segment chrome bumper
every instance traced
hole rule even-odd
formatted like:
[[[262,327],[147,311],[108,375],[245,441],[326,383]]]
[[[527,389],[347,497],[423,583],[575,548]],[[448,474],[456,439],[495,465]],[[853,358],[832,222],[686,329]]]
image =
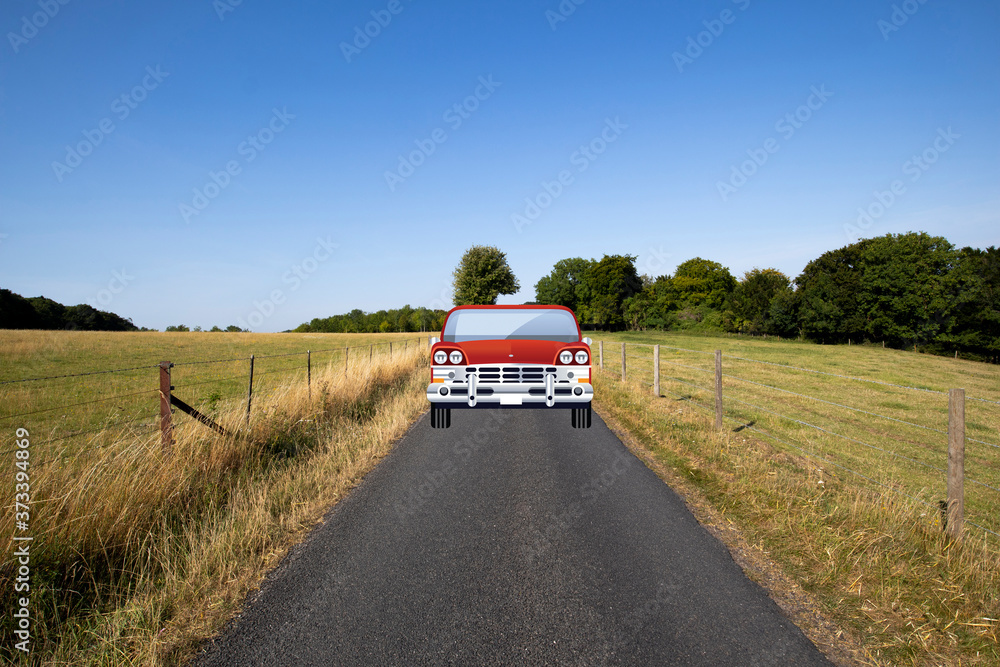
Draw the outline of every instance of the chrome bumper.
[[[544,367],[503,365],[462,368],[439,366],[432,367],[434,381],[426,387],[427,400],[438,407],[461,408],[489,407],[574,408],[585,407],[593,399],[593,388],[590,382],[590,367],[568,366]]]

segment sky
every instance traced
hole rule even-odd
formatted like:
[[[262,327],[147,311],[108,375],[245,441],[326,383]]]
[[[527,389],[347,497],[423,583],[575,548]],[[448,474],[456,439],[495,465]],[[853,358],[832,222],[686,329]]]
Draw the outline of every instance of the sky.
[[[156,1],[6,0],[0,17],[0,286],[25,296],[45,296],[68,305],[87,303],[150,328],[241,324],[256,331],[282,331],[320,316],[403,306],[449,308],[452,272],[469,246],[494,245],[504,251],[522,289],[499,303],[533,301],[535,284],[560,258],[634,254],[639,272],[655,277],[696,256],[718,261],[738,277],[754,267],[775,267],[794,279],[811,259],[861,238],[915,230],[943,236],[959,247],[1000,245],[1000,4],[992,0],[847,0],[827,3],[749,0],[600,2],[596,0],[279,2],[260,0]]]

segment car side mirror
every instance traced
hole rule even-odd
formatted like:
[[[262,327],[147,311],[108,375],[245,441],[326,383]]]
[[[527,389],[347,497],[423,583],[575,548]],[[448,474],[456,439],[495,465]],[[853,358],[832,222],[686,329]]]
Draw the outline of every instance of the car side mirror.
[[[588,337],[583,337],[582,342],[589,346],[592,345],[593,341],[592,339]]]

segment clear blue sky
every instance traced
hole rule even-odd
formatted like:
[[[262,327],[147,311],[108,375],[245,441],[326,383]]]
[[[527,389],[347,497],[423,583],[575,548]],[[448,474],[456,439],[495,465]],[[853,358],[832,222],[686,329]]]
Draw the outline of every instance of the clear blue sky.
[[[774,266],[794,278],[810,259],[862,236],[921,230],[945,236],[960,247],[1000,244],[1000,4],[992,0],[850,0],[833,3],[748,0],[700,2],[617,2],[538,0],[505,3],[366,0],[346,3],[241,1],[147,2],[9,0],[0,14],[0,286],[27,296],[43,295],[67,304],[89,303],[133,319],[138,326],[253,324],[257,331],[275,331],[357,307],[450,306],[450,275],[464,250],[477,243],[505,250],[523,289],[503,304],[533,299],[533,284],[564,257],[634,254],[640,272],[660,276],[695,255],[718,261],[738,276],[756,266]],[[877,214],[850,235],[861,207]]]

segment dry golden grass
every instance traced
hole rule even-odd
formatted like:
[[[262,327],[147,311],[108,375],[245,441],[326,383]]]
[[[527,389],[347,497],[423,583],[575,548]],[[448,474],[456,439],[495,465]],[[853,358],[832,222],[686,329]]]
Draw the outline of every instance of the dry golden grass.
[[[33,650],[29,659],[13,655],[12,642],[4,642],[5,657],[35,664],[179,664],[192,655],[198,643],[222,625],[266,572],[391,446],[427,406],[421,391],[428,363],[425,346],[411,346],[403,353],[353,361],[346,376],[340,364],[313,370],[312,399],[303,378],[257,399],[249,428],[245,426],[245,403],[220,404],[217,417],[236,436],[223,437],[190,421],[175,430],[176,442],[168,452],[160,446],[158,433],[96,434],[80,455],[32,468],[32,607],[35,612]],[[0,588],[6,609],[11,607],[14,565],[8,543],[0,570]],[[12,514],[0,516],[0,532],[13,536]],[[13,503],[8,489],[3,489],[4,505]],[[12,630],[5,618],[5,639]]]
[[[799,586],[811,596],[824,614],[842,628],[846,636],[815,629],[798,615],[792,614],[817,644],[843,654],[844,647],[858,647],[844,664],[897,665],[1000,665],[1000,556],[983,540],[971,537],[958,544],[948,539],[928,519],[926,508],[893,493],[856,485],[856,480],[834,468],[821,465],[793,451],[785,451],[746,430],[715,432],[712,415],[681,399],[652,397],[642,380],[623,383],[609,371],[595,375],[596,407],[620,423],[666,472],[694,506],[706,505],[719,524],[735,527],[756,558],[771,561],[792,581],[794,590],[775,591],[779,604],[793,598]]]
[[[427,336],[417,333],[391,334],[279,334],[215,333],[16,331],[0,330],[0,427],[27,427],[35,441],[49,455],[73,455],[84,440],[75,435],[123,428],[154,430],[158,414],[159,362],[166,360],[176,363],[170,379],[179,398],[205,412],[214,414],[223,402],[246,398],[251,354],[256,355],[254,367],[254,396],[277,390],[306,372],[306,350],[312,350],[311,362],[314,369],[326,368],[389,353],[390,342],[395,350],[426,343]],[[52,377],[56,378],[22,383],[17,380]],[[90,374],[113,369],[129,369],[122,372]]]

